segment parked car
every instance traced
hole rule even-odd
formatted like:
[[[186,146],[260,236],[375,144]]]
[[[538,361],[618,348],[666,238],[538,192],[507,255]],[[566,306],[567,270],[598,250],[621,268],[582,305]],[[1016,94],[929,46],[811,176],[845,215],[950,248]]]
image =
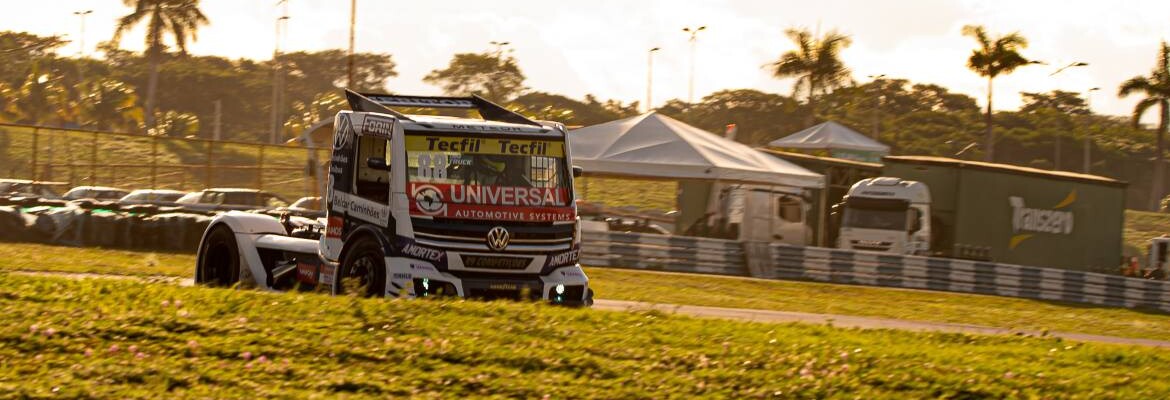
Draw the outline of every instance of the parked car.
[[[71,189],[62,196],[66,200],[73,200],[90,199],[104,201],[116,201],[129,194],[128,190],[113,187],[93,186],[79,186]]]
[[[164,205],[164,206],[175,205],[177,200],[187,194],[186,192],[174,190],[156,189],[141,189],[135,190],[118,200],[120,204],[141,204]]]
[[[289,203],[281,197],[271,193],[253,189],[233,188],[212,188],[189,193],[176,200],[178,205],[195,210],[242,210],[275,209],[281,207],[288,207]]]
[[[0,196],[33,196],[50,199],[58,199],[62,196],[53,188],[65,185],[67,183],[59,182],[36,181],[20,179],[0,179]]]
[[[275,210],[280,211],[286,211],[292,214],[313,218],[324,216],[324,212],[321,206],[321,197],[314,197],[303,197],[297,200],[287,207],[282,207]]]

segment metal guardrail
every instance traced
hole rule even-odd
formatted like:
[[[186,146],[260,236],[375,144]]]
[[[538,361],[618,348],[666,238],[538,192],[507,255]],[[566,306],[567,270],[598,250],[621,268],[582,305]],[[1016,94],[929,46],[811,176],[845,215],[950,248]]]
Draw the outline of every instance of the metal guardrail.
[[[583,231],[582,263],[588,265],[679,272],[692,272],[776,279],[812,281],[981,294],[1118,307],[1152,309],[1170,313],[1170,282],[1148,280],[1088,272],[952,259],[894,255],[872,252],[773,244],[762,246],[758,243],[646,234]]]

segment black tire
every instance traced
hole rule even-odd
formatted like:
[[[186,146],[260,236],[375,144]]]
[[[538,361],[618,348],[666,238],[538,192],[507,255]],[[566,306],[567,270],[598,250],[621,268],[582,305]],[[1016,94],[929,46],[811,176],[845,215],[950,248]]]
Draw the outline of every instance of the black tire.
[[[383,250],[381,245],[374,237],[364,236],[351,243],[342,255],[337,273],[333,282],[332,294],[337,295],[344,295],[362,297],[382,297],[385,293],[385,279],[386,269]]]
[[[239,250],[233,231],[226,225],[221,224],[214,227],[208,234],[199,249],[197,265],[196,283],[212,286],[229,287],[237,283],[240,275],[240,265]]]

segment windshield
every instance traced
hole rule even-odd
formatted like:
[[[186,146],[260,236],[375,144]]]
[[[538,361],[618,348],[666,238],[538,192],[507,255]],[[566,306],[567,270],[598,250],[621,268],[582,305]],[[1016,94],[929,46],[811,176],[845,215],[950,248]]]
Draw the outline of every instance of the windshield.
[[[189,204],[197,204],[200,200],[203,192],[192,192],[182,196],[176,200],[176,203]]]
[[[413,199],[411,213],[456,218],[548,221],[573,219],[572,211],[563,209],[571,204],[563,140],[522,139],[413,134],[406,136],[407,174]],[[526,207],[519,212],[516,207]]]
[[[907,230],[907,213],[909,209],[909,202],[901,199],[889,199],[858,197],[848,197],[842,221],[842,226],[846,227],[903,231]]]
[[[907,211],[861,209],[853,208],[846,208],[844,215],[842,226],[856,228],[905,231],[907,226]]]
[[[407,138],[407,154],[409,178],[411,182],[471,185],[507,186],[533,188],[564,188],[567,184],[564,172],[563,142],[559,141],[473,138],[441,136],[412,136]]]

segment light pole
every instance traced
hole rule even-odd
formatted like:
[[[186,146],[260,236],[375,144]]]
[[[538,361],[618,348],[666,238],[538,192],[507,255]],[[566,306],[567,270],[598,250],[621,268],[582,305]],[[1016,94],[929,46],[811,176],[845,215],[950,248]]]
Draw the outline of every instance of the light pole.
[[[1058,129],[1054,134],[1054,149],[1053,170],[1059,170],[1061,162],[1061,135]],[[1087,66],[1090,64],[1083,62],[1071,62],[1069,64],[1059,68],[1048,75],[1052,77],[1070,68]]]
[[[495,54],[496,58],[500,60],[502,64],[502,56],[505,47],[510,45],[509,41],[491,41],[488,43],[496,47]]]
[[[352,90],[357,90],[353,87],[354,83],[355,45],[356,6],[356,0],[351,0],[351,8],[349,30],[349,45],[347,55],[347,87]]]
[[[91,14],[94,10],[82,10],[73,12],[73,14],[80,17],[79,49],[78,51],[79,55],[83,57],[85,54],[85,20],[87,15]]]
[[[1087,131],[1083,138],[1083,172],[1087,174],[1090,173],[1090,150],[1091,144],[1090,135]],[[1087,90],[1085,95],[1086,101],[1086,109],[1088,110],[1090,118],[1093,114],[1091,107],[1091,100],[1092,92],[1100,90],[1100,87],[1094,87]]]
[[[872,79],[872,83],[874,86],[874,106],[872,112],[872,136],[874,140],[878,140],[880,132],[880,124],[879,120],[880,116],[880,111],[881,99],[880,92],[881,88],[877,86],[886,75],[884,74],[880,74],[876,75],[869,75],[868,77]]]
[[[690,68],[688,92],[688,104],[693,103],[694,82],[695,74],[695,65],[697,34],[701,31],[705,30],[706,26],[700,26],[696,28],[684,27],[681,31],[689,33],[690,53]]]
[[[288,0],[278,0],[277,6],[283,6],[282,15],[275,20],[274,49],[273,56],[273,77],[272,100],[272,108],[271,112],[272,124],[269,143],[276,144],[281,136],[281,132],[283,125],[283,114],[282,110],[284,90],[283,86],[284,76],[282,68],[281,55],[281,42],[284,25],[289,18],[288,13]]]
[[[647,51],[648,58],[647,77],[647,87],[645,109],[646,112],[653,110],[652,101],[652,97],[653,57],[654,53],[661,49],[658,47],[653,47]]]

